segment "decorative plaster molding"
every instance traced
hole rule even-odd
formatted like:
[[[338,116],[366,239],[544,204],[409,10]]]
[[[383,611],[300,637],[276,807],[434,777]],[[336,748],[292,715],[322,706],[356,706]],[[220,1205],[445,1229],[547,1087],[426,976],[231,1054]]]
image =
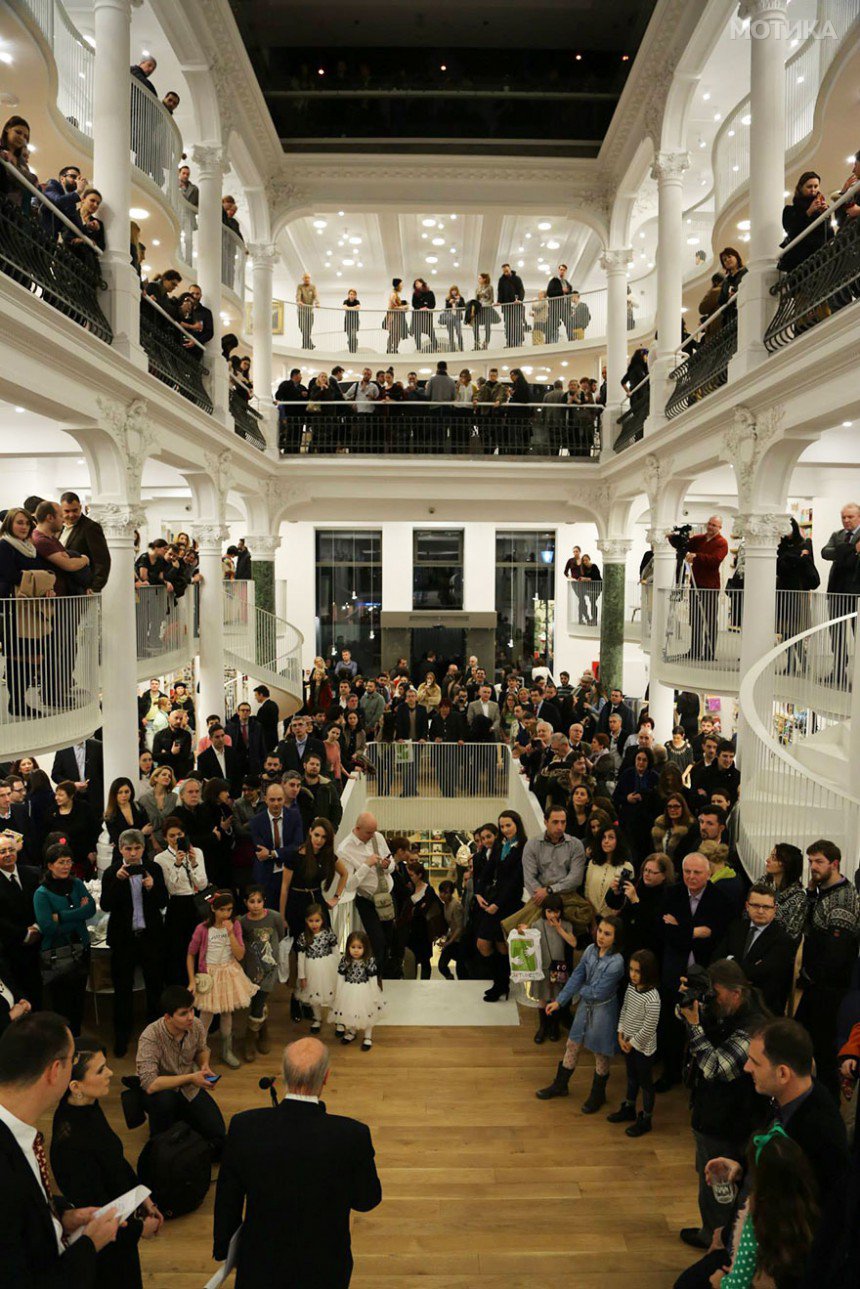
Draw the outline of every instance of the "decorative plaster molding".
[[[606,539],[598,539],[596,545],[603,558],[605,563],[616,564],[625,562],[626,556],[632,548],[632,539],[610,538]]]
[[[655,527],[651,527],[646,530],[646,539],[650,547],[656,555],[664,550],[669,551],[670,549],[668,538],[664,530]]]
[[[119,503],[91,503],[87,510],[88,517],[100,524],[109,543],[124,539],[133,540],[135,532],[145,524],[146,512],[142,506]]]
[[[229,539],[229,528],[223,523],[216,521],[201,521],[190,524],[191,534],[198,542],[201,549],[207,548],[216,550],[220,556],[222,544]]]
[[[742,20],[748,19],[752,21],[780,13],[785,14],[787,10],[787,0],[739,0],[738,15]]]
[[[733,410],[733,423],[723,436],[721,458],[731,464],[735,472],[740,512],[753,513],[752,499],[757,470],[768,446],[778,435],[786,410],[784,404],[774,404],[756,417],[745,405],[738,405]]]
[[[643,463],[642,471],[645,488],[649,503],[650,510],[653,516],[656,508],[660,490],[662,466],[659,459],[654,452],[647,454]]]
[[[204,451],[204,458],[206,469],[212,480],[219,498],[219,504],[222,508],[226,500],[226,495],[231,483],[233,475],[233,459],[232,452],[228,449],[224,449],[218,453]]]
[[[264,269],[272,268],[279,258],[278,247],[273,243],[247,243],[246,248],[252,260],[252,267]]]
[[[780,538],[790,531],[790,519],[786,514],[764,513],[738,513],[735,518],[735,530],[743,536],[747,555],[749,555],[751,546],[760,546],[772,553]]]
[[[103,427],[116,443],[126,464],[127,485],[128,495],[134,499],[139,496],[143,467],[147,458],[156,442],[156,437],[148,422],[148,406],[144,399],[135,399],[126,404],[102,395],[96,395],[96,403],[101,414]]]
[[[600,268],[605,272],[626,272],[627,266],[632,262],[634,254],[632,248],[606,249],[601,255],[599,259]]]
[[[601,483],[589,489],[588,500],[593,510],[599,515],[606,525],[608,525],[609,513],[616,496],[617,490],[615,485],[611,483]]]
[[[194,144],[191,149],[191,159],[197,168],[201,177],[226,174],[229,170],[226,153],[226,148],[219,144]]]
[[[292,204],[298,204],[305,196],[289,178],[283,173],[273,173],[266,180],[264,190],[265,196],[268,203],[273,224],[279,213]]]
[[[658,184],[662,181],[670,180],[674,182],[680,182],[690,165],[690,156],[688,152],[678,152],[674,153],[660,152],[655,155],[650,177],[657,180]]]
[[[277,506],[283,510],[297,508],[311,500],[311,494],[305,486],[295,485],[285,489],[279,487]]]
[[[247,534],[246,539],[246,544],[251,553],[253,559],[258,559],[272,561],[281,544],[281,539],[280,535],[262,534]]]

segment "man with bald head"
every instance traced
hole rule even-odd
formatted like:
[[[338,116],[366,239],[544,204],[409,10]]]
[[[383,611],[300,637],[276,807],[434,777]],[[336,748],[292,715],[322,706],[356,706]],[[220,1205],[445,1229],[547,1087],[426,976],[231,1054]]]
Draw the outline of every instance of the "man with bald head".
[[[705,532],[691,536],[688,541],[684,559],[690,570],[693,587],[691,591],[691,658],[711,661],[715,656],[718,600],[721,583],[720,578],[720,566],[728,554],[728,544],[722,533],[722,517],[713,514],[707,521]]]
[[[680,981],[692,966],[708,967],[733,915],[733,907],[710,880],[710,866],[704,854],[694,852],[683,858],[682,881],[669,889],[665,900],[663,918],[664,947],[661,989],[661,1013],[658,1046],[664,1057],[663,1075],[656,1086],[663,1092],[680,1081],[684,1031],[683,1026],[674,1015]]]
[[[237,1289],[269,1289],[272,1285],[324,1286],[328,1289],[348,1289],[353,1265],[350,1238],[350,1211],[369,1212],[381,1202],[382,1194],[369,1127],[355,1119],[329,1114],[320,1098],[330,1073],[328,1048],[316,1038],[303,1038],[285,1047],[283,1058],[284,1098],[278,1106],[250,1110],[234,1115],[228,1133],[215,1197],[213,1257],[224,1261],[233,1232],[241,1225],[236,1281]]]
[[[842,528],[833,533],[821,552],[823,559],[831,563],[827,587],[831,617],[839,617],[857,609],[857,601],[853,598],[860,594],[860,505],[851,501],[843,506],[841,513]],[[856,618],[849,623],[841,623],[830,628],[834,658],[832,679],[841,684],[845,679],[848,657],[847,631],[855,631]]]
[[[384,901],[375,901],[376,894],[391,894],[394,885],[390,851],[383,835],[379,832],[376,818],[369,812],[363,812],[358,817],[352,831],[339,846],[337,853],[348,869],[346,890],[355,892],[355,907],[370,941],[377,964],[381,972],[393,940],[394,932],[394,908],[393,901],[381,909],[376,906]]]

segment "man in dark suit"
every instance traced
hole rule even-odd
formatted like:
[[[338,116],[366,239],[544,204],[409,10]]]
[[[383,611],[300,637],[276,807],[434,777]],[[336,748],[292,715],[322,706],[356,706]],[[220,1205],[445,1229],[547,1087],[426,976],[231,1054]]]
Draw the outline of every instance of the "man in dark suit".
[[[252,715],[250,704],[244,701],[238,705],[236,712],[227,722],[225,728],[235,750],[243,761],[243,773],[257,776],[261,773],[266,754],[266,748],[263,728],[258,718]]]
[[[505,343],[508,348],[520,346],[524,343],[525,313],[524,306],[525,292],[521,277],[514,271],[508,262],[502,265],[502,272],[497,285],[497,300],[502,309],[505,331]]]
[[[0,779],[0,835],[9,830],[20,835],[23,840],[17,856],[25,863],[41,864],[41,855],[33,853],[34,849],[33,829],[27,808],[23,803],[12,801],[12,788]]]
[[[379,1205],[382,1195],[369,1128],[355,1119],[330,1115],[319,1099],[329,1075],[329,1050],[316,1038],[303,1038],[285,1048],[283,1062],[286,1096],[279,1106],[240,1112],[231,1121],[217,1185],[215,1202],[213,1257],[223,1261],[234,1231],[241,1225],[235,1289],[266,1289],[275,1284],[288,1284],[298,1289],[317,1285],[332,1289],[348,1289],[353,1267],[350,1238],[350,1211],[368,1212]]]
[[[560,709],[556,704],[543,694],[539,687],[534,686],[529,690],[531,702],[536,718],[540,721],[545,721],[551,725],[554,732],[563,732],[563,726]]]
[[[208,733],[211,745],[197,756],[197,770],[207,779],[215,778],[224,780],[229,783],[232,797],[238,796],[241,790],[241,784],[245,768],[245,761],[236,748],[226,744],[226,733],[223,725],[215,724],[210,727]]]
[[[623,694],[620,689],[611,689],[609,701],[605,703],[600,712],[597,724],[597,732],[609,734],[609,719],[611,715],[618,715],[621,720],[622,745],[631,734],[635,732],[635,720],[633,712],[629,705],[624,701]]]
[[[108,581],[111,567],[111,557],[101,525],[84,515],[79,497],[75,492],[67,491],[61,495],[60,502],[64,527],[59,539],[68,552],[88,556],[92,574],[87,593],[101,592]]]
[[[663,1075],[655,1087],[665,1092],[680,1081],[684,1028],[674,1015],[681,980],[693,963],[705,967],[712,961],[716,947],[722,938],[731,916],[731,907],[716,887],[710,883],[710,867],[704,855],[693,853],[684,858],[682,869],[683,880],[669,890],[664,907],[663,920],[664,950],[661,987],[661,1011],[658,1046],[664,1057]]]
[[[822,558],[831,563],[827,586],[829,607],[833,618],[843,616],[857,608],[855,597],[860,593],[860,507],[855,503],[847,503],[841,511],[842,529],[833,533],[821,552]],[[856,623],[854,619],[849,622],[843,622],[830,628],[834,659],[833,670],[833,680],[840,681],[844,680],[848,661],[848,631],[854,631]]]
[[[265,789],[264,808],[250,819],[248,826],[255,853],[253,869],[253,881],[266,889],[266,906],[273,909],[278,909],[284,864],[293,862],[304,837],[300,813],[297,807],[285,808],[286,796],[283,785],[278,782],[268,784]]]
[[[774,888],[764,883],[756,883],[748,891],[746,903],[746,917],[739,917],[730,924],[725,936],[715,953],[715,959],[732,958],[741,966],[749,983],[759,989],[769,1010],[777,1017],[784,1014],[793,974],[796,945],[781,924],[776,921],[776,900]]]
[[[111,950],[111,968],[114,993],[114,1012],[115,1054],[120,1058],[126,1053],[133,1024],[133,982],[136,965],[141,967],[146,991],[147,1023],[153,1022],[161,1015],[160,999],[164,984],[163,912],[168,899],[163,870],[153,860],[144,857],[146,838],[137,829],[126,829],[118,839],[120,859],[103,873],[100,900],[102,910],[109,913],[107,940]]]
[[[278,706],[270,697],[269,687],[259,684],[254,690],[254,697],[258,704],[257,717],[263,731],[265,749],[267,753],[273,752],[278,742],[278,729],[280,718]]]
[[[17,864],[18,853],[16,844],[12,838],[0,835],[0,952],[9,964],[13,984],[20,995],[24,997],[38,1010],[42,1002],[42,986],[39,957],[41,942],[33,906],[33,896],[41,881],[40,870]]]
[[[407,692],[404,702],[399,705],[395,713],[395,738],[398,743],[412,742],[412,761],[403,764],[403,796],[416,796],[420,761],[420,745],[428,742],[429,732],[429,717],[425,707],[417,703],[417,691],[411,687]]]
[[[90,738],[83,742],[58,751],[55,755],[50,776],[56,784],[66,781],[74,782],[80,795],[88,801],[94,809],[101,813],[104,802],[103,769],[103,746],[100,739]]]
[[[294,716],[290,722],[289,737],[277,745],[276,752],[285,771],[294,771],[302,775],[306,759],[310,755],[319,756],[321,765],[327,764],[326,754],[324,744],[312,734],[313,722],[310,717]]]
[[[42,1134],[35,1126],[49,1119],[69,1085],[75,1043],[62,1017],[48,1011],[25,1015],[7,1028],[0,1040],[0,1209],[4,1216],[0,1229],[0,1263],[4,1284],[27,1289],[90,1289],[95,1283],[98,1252],[116,1238],[119,1222],[114,1210],[96,1218],[94,1208],[77,1209],[52,1190]],[[83,1231],[82,1235],[66,1248],[67,1237]]]
[[[188,288],[188,292],[193,298],[195,303],[191,313],[183,322],[184,328],[194,335],[196,339],[200,344],[205,346],[214,336],[214,322],[211,310],[202,304],[202,290],[198,284],[191,284]]]
[[[560,325],[564,326],[566,338],[570,340],[573,336],[573,327],[571,303],[572,287],[567,277],[568,265],[560,264],[556,275],[550,279],[546,292],[548,302],[548,311],[546,343],[555,343],[558,339]]]
[[[173,772],[177,780],[184,779],[193,767],[194,759],[191,733],[185,726],[186,715],[179,710],[169,712],[168,726],[157,733],[153,742],[152,753],[155,766],[168,766]]]

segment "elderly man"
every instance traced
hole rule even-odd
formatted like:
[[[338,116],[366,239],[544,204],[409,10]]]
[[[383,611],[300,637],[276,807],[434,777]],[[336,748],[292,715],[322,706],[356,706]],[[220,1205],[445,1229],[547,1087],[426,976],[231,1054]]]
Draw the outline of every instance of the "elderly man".
[[[493,688],[488,684],[481,684],[478,690],[477,698],[468,704],[466,712],[467,723],[471,727],[478,716],[482,716],[490,722],[494,738],[498,740],[500,736],[500,710],[498,704],[493,699]]]
[[[722,518],[714,514],[707,522],[705,533],[690,536],[684,558],[690,570],[692,586],[690,619],[691,623],[691,655],[693,659],[714,660],[716,644],[718,600],[720,587],[720,566],[728,554],[728,544],[722,533]]]
[[[0,954],[8,962],[13,981],[22,995],[37,1009],[42,1005],[42,985],[40,963],[41,936],[34,912],[33,896],[41,881],[40,870],[18,864],[18,844],[12,836],[0,834]]]
[[[821,551],[822,558],[831,564],[827,586],[830,615],[834,619],[853,611],[857,606],[857,597],[860,593],[860,505],[852,502],[844,505],[841,512],[842,528],[833,533]],[[833,651],[833,683],[844,684],[848,660],[848,631],[855,633],[856,619],[831,626],[830,633]]]
[[[348,1289],[353,1265],[350,1240],[350,1211],[369,1212],[383,1199],[369,1128],[355,1119],[328,1114],[320,1098],[330,1073],[328,1049],[316,1038],[303,1038],[285,1047],[283,1059],[285,1098],[278,1106],[245,1111],[232,1117],[217,1186],[214,1214],[214,1258],[224,1260],[234,1232],[241,1227],[237,1266],[237,1285],[244,1289],[268,1289],[272,1284],[318,1285],[333,1289]],[[301,1161],[299,1168],[284,1168],[286,1158]]]
[[[565,833],[566,813],[564,807],[550,806],[545,813],[545,831],[542,837],[529,839],[523,849],[524,906],[501,924],[507,936],[513,928],[523,925],[530,926],[540,919],[542,907],[548,894],[555,893],[561,895],[564,903],[564,916],[574,924],[574,929],[587,929],[595,913],[590,904],[577,893],[583,882],[585,871],[585,852],[581,842]]]
[[[100,899],[101,910],[110,913],[106,938],[111,950],[111,970],[113,987],[114,1049],[116,1055],[121,1058],[127,1051],[133,1024],[133,985],[136,966],[141,966],[146,993],[147,1022],[153,1022],[160,1014],[160,999],[164,984],[164,968],[163,913],[168,897],[162,868],[145,854],[146,838],[137,829],[128,829],[121,833],[118,842],[120,856],[103,875]]]
[[[390,851],[383,835],[379,832],[376,817],[368,812],[363,812],[358,817],[351,833],[340,844],[337,853],[348,869],[346,889],[355,893],[355,909],[371,942],[375,959],[381,971],[393,939],[395,911],[394,901],[376,900],[376,896],[390,895],[394,887]]]
[[[545,808],[550,803],[563,805],[569,790],[569,776],[573,763],[573,757],[567,736],[558,732],[550,737],[551,759],[543,765],[534,779],[533,790],[538,799]]]

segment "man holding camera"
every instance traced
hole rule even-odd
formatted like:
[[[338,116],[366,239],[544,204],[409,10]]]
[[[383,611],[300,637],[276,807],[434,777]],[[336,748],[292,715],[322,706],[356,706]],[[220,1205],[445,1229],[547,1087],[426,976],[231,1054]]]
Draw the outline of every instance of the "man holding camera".
[[[705,533],[687,537],[682,530],[667,533],[668,542],[679,552],[683,551],[683,561],[689,566],[691,583],[690,600],[691,641],[690,658],[697,660],[713,660],[715,656],[717,624],[718,595],[720,588],[720,566],[728,554],[728,543],[721,533],[722,518],[714,515],[707,521]]]
[[[709,1249],[714,1232],[725,1223],[725,1204],[717,1199],[706,1177],[706,1164],[717,1156],[742,1162],[747,1141],[764,1105],[745,1069],[752,1034],[761,1022],[763,1007],[737,963],[723,958],[706,971],[694,968],[682,981],[677,1012],[686,1025],[688,1047],[688,1079],[691,1089],[692,1128],[696,1147],[696,1168],[699,1178],[698,1200],[701,1219],[701,1228],[685,1228],[680,1232],[681,1240],[695,1248]]]

